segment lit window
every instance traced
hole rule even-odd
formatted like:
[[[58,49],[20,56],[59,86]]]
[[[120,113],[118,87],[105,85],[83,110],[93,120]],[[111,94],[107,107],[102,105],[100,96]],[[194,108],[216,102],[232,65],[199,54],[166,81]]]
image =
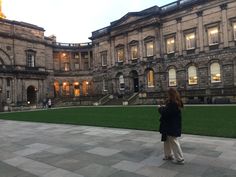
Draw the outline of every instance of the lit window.
[[[221,76],[220,67],[219,63],[212,63],[210,67],[211,79],[211,83],[214,83],[221,82]]]
[[[219,43],[219,34],[218,27],[213,27],[215,28],[209,28],[208,31],[208,37],[209,45],[215,45]]]
[[[138,48],[136,44],[135,46],[131,46],[131,59],[133,60],[138,58]]]
[[[197,80],[198,82],[197,78],[198,80],[197,75],[197,70],[195,66],[190,66],[188,69],[188,81],[189,85],[193,85],[197,84]]]
[[[35,52],[30,50],[31,51],[26,51],[27,62],[27,66],[30,67],[35,67]]]
[[[70,95],[70,86],[69,82],[63,82],[62,91],[63,91],[63,95]]]
[[[56,96],[60,95],[59,94],[60,87],[59,82],[55,81],[54,84],[55,97]]]
[[[102,66],[107,66],[107,52],[102,52],[101,55],[101,60]]]
[[[124,62],[124,48],[120,48],[122,49],[118,49],[117,52],[117,61],[120,62]]]
[[[64,64],[64,71],[69,71],[69,63],[67,62],[65,63]]]
[[[120,90],[124,90],[125,86],[124,79],[123,75],[120,75],[119,78],[119,82]]]
[[[195,34],[193,33],[189,33],[191,34],[188,34],[185,36],[186,40],[186,49],[188,50],[195,49]]]
[[[103,91],[107,91],[108,89],[108,83],[104,78],[103,83]]]
[[[176,52],[175,51],[175,39],[174,38],[170,38],[166,40],[166,46],[167,52],[168,54]]]
[[[154,74],[153,70],[149,70],[147,74],[147,77],[148,87],[154,87]]]
[[[176,76],[176,70],[174,69],[170,69],[169,72],[169,86],[176,86],[177,85]]]
[[[146,45],[146,56],[149,57],[154,55],[154,45],[152,40],[151,42],[147,42]]]
[[[234,37],[235,42],[236,40],[236,21],[233,25]]]
[[[79,82],[74,82],[74,96],[80,96],[80,89]]]

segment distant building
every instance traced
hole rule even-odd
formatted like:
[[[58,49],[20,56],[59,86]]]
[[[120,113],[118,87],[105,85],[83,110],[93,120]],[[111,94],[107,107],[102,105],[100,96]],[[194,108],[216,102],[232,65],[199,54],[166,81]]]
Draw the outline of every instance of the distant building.
[[[0,18],[0,109],[7,105],[13,108],[19,106],[40,104],[44,98],[55,98],[54,103],[58,100],[76,100],[87,99],[97,100],[103,96],[108,95],[119,98],[124,98],[128,101],[132,99],[132,104],[149,104],[156,100],[164,98],[166,90],[170,87],[174,87],[179,90],[184,101],[189,103],[208,102],[218,102],[236,101],[236,4],[235,0],[180,0],[161,7],[155,6],[139,12],[130,12],[118,20],[111,23],[108,27],[92,32],[91,43],[74,44],[57,42],[55,36],[45,37],[43,28],[30,24]],[[85,104],[92,104],[91,100]]]

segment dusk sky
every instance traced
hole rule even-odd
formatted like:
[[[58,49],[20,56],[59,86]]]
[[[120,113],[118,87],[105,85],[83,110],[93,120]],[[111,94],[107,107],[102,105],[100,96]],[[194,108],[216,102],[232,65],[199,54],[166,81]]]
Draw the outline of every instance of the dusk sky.
[[[58,42],[69,42],[74,43],[89,42],[89,37],[91,37],[91,32],[107,26],[113,21],[117,20],[123,16],[130,12],[140,11],[155,5],[162,6],[175,1],[173,0],[2,0],[2,10],[9,20],[21,21],[33,24],[42,27],[46,30],[45,33],[46,36],[55,35]]]

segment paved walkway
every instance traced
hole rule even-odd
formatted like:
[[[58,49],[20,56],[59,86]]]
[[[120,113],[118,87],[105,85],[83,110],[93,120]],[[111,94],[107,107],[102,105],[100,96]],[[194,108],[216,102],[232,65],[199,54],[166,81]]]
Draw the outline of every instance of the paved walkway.
[[[162,160],[163,155],[162,153],[163,145],[160,141],[160,135],[156,132],[141,131],[120,129],[105,128],[82,126],[35,123],[8,121],[0,120],[0,177],[148,177],[236,177],[236,140],[210,137],[183,135],[181,142],[186,161],[186,165],[176,165]]]

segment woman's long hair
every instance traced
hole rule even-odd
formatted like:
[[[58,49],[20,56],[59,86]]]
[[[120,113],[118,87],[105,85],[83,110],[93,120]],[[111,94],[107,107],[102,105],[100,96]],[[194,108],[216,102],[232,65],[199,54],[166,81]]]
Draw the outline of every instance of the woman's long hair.
[[[178,106],[179,108],[183,108],[183,103],[180,97],[180,95],[176,89],[172,88],[171,87],[168,91],[168,102],[175,102]]]

